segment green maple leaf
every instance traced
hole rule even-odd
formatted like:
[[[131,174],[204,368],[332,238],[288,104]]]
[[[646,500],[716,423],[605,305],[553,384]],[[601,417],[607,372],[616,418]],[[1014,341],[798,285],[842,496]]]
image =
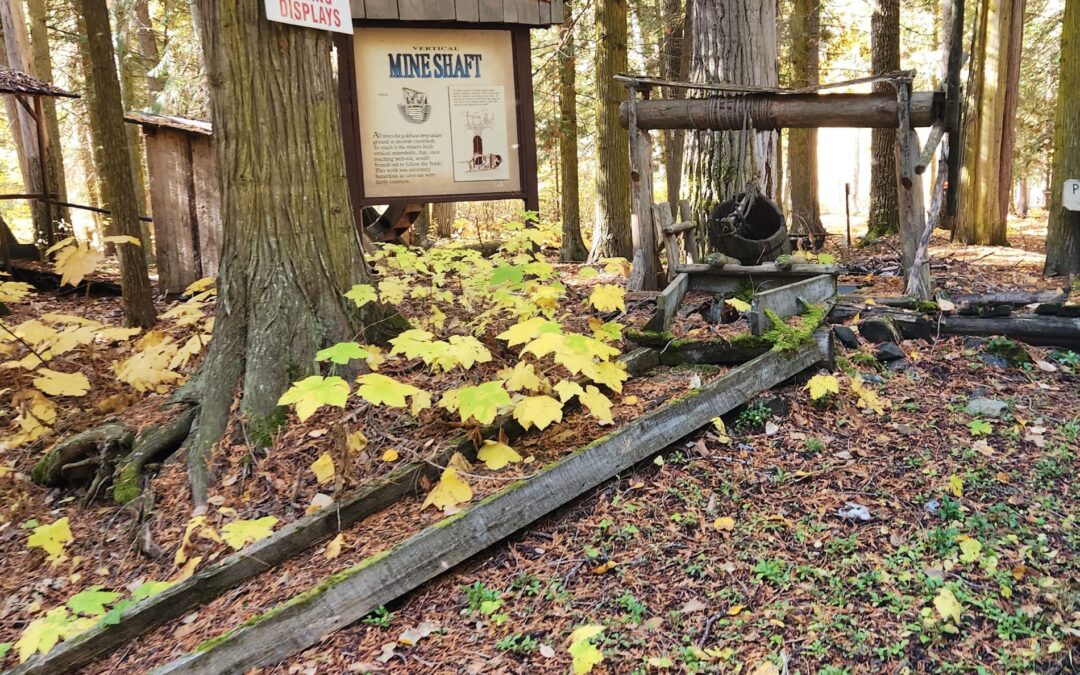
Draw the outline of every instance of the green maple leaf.
[[[115,625],[119,623],[123,612],[128,608],[136,604],[136,601],[131,599],[125,599],[120,601],[107,612],[101,619],[102,625]]]
[[[499,407],[510,403],[510,397],[505,388],[502,380],[493,380],[480,385],[459,388],[455,390],[457,407],[462,423],[467,423],[470,418],[474,419],[481,424],[489,424],[494,420]]]
[[[113,604],[121,597],[119,593],[106,591],[102,591],[100,585],[95,585],[82,591],[68,599],[67,606],[73,613],[91,616],[99,616],[106,613],[105,606]]]
[[[988,435],[992,433],[992,424],[983,420],[978,419],[970,421],[968,425],[970,432],[973,436]]]
[[[591,641],[606,629],[600,625],[586,625],[575,629],[571,634],[569,639],[570,645],[568,651],[572,657],[572,664],[574,675],[583,675],[590,672],[594,666],[600,664],[604,659],[603,653]]]
[[[342,342],[317,352],[316,356],[316,360],[321,361],[330,361],[336,364],[343,365],[354,359],[365,359],[369,357],[371,353],[355,342]]]
[[[329,405],[344,408],[350,391],[348,383],[340,377],[334,376],[328,377],[310,376],[293,384],[278,400],[279,405],[295,404],[297,414],[300,420],[304,421],[323,405]]]
[[[525,274],[525,270],[524,266],[505,265],[506,264],[497,266],[493,271],[489,279],[489,285],[496,286],[507,284],[516,285],[522,283]]]
[[[49,560],[57,560],[63,553],[65,544],[73,540],[67,517],[63,517],[51,524],[36,526],[27,541],[27,546],[41,548],[47,553]]]
[[[345,297],[353,301],[357,307],[361,307],[373,301],[377,300],[377,293],[373,286],[366,284],[356,284],[349,291],[345,293]]]
[[[221,537],[227,544],[236,550],[240,550],[250,543],[256,542],[271,535],[273,527],[279,520],[273,516],[267,516],[262,518],[250,520],[235,520],[221,527]]]
[[[174,585],[174,582],[164,581],[148,580],[132,590],[132,601],[137,602],[157,594]]]
[[[525,397],[516,406],[513,413],[514,417],[526,430],[535,425],[540,431],[554,422],[561,422],[563,417],[562,410],[563,404],[556,399],[546,395]]]

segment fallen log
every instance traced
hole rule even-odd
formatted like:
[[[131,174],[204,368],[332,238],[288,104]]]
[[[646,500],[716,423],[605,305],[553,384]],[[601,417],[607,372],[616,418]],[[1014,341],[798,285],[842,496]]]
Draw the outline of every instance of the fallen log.
[[[944,317],[941,321],[941,332],[945,334],[975,336],[1002,336],[1012,338],[1035,346],[1050,346],[1080,351],[1080,318],[1036,316],[1016,316],[1005,318],[989,318],[954,316]]]
[[[395,547],[372,556],[253,619],[241,627],[204,643],[195,651],[156,670],[159,675],[239,673],[253,667],[275,663],[314,644],[327,635],[350,624],[558,508],[664,448],[757,395],[819,362],[824,357],[818,341],[812,341],[791,352],[768,352],[687,395],[672,400],[664,406],[554,463],[532,478],[516,481],[492,496],[425,529]]]
[[[115,623],[98,625],[69,640],[60,643],[46,654],[34,657],[11,671],[7,675],[51,675],[75,671],[110,653],[118,647],[212,600],[231,588],[290,559],[365,518],[416,492],[421,477],[437,478],[437,469],[432,465],[444,465],[456,451],[472,459],[476,455],[472,438],[465,437],[451,442],[449,448],[435,457],[432,463],[421,462],[402,465],[381,480],[310,515],[297,520],[265,538],[124,611]],[[658,360],[655,350],[642,348],[628,353],[619,358],[632,376],[656,367]],[[501,428],[511,440],[521,435],[523,431],[508,413],[481,432],[485,438],[494,438]]]

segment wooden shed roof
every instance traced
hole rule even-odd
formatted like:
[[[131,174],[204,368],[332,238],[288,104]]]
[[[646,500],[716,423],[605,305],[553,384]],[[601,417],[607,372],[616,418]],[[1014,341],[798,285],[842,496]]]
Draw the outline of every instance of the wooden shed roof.
[[[40,80],[26,73],[0,65],[0,94],[16,94],[36,96],[79,98],[76,94],[71,93]]]
[[[146,128],[162,128],[171,129],[193,134],[208,136],[212,136],[212,124],[207,121],[173,116],[163,115],[142,111],[131,111],[125,114],[125,120],[130,123],[137,124]]]
[[[454,21],[472,23],[507,23],[541,27],[562,23],[564,19],[564,0],[350,0],[353,19],[377,19],[411,21]]]

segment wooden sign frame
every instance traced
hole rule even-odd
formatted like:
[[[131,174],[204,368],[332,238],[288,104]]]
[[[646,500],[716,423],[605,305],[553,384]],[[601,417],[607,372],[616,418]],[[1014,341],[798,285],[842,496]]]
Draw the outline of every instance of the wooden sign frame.
[[[539,209],[534,105],[532,86],[530,27],[522,25],[491,23],[421,22],[354,20],[354,28],[369,27],[505,31],[510,34],[513,59],[513,77],[519,150],[518,163],[520,190],[505,192],[454,193],[438,194],[404,194],[393,196],[369,196],[364,194],[363,160],[360,145],[361,131],[358,113],[358,85],[352,36],[341,34],[334,37],[338,58],[338,79],[342,129],[348,181],[356,222],[361,222],[360,212],[364,206],[389,204],[396,205],[448,202],[519,199],[524,201],[526,210]]]

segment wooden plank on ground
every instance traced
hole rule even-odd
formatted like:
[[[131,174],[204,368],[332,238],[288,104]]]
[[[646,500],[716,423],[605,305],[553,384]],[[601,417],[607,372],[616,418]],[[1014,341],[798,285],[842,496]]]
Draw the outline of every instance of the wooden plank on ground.
[[[819,304],[835,300],[836,293],[836,277],[832,275],[819,275],[769,290],[754,294],[749,317],[752,335],[761,335],[772,327],[772,322],[765,313],[766,309],[775,312],[779,317],[784,318],[801,313],[803,308],[800,300],[812,304]]]
[[[376,554],[245,624],[207,643],[203,648],[174,661],[155,671],[160,675],[202,675],[243,672],[253,667],[275,663],[304,649],[465,560],[648,457],[757,395],[820,361],[824,356],[817,342],[812,341],[793,352],[768,352],[691,393],[673,400],[657,410],[580,449],[531,478],[515,482],[494,495],[423,530],[397,546]]]
[[[117,623],[97,626],[56,646],[45,655],[35,657],[11,671],[8,675],[49,675],[76,670],[109,653],[119,646],[215,598],[228,589],[294,556],[415,491],[421,476],[435,477],[438,470],[428,463],[411,463],[399,467],[384,478],[316,513],[297,520],[264,539],[123,612]],[[642,348],[619,357],[631,375],[638,375],[656,366],[659,361],[655,350]],[[481,432],[485,438],[494,438],[502,430],[513,440],[524,432],[508,413]],[[434,465],[444,465],[456,451],[472,457],[474,441],[464,437],[434,458]]]
[[[645,326],[644,330],[662,333],[668,331],[689,286],[689,276],[682,272],[674,278],[657,298],[656,310],[653,316]]]

